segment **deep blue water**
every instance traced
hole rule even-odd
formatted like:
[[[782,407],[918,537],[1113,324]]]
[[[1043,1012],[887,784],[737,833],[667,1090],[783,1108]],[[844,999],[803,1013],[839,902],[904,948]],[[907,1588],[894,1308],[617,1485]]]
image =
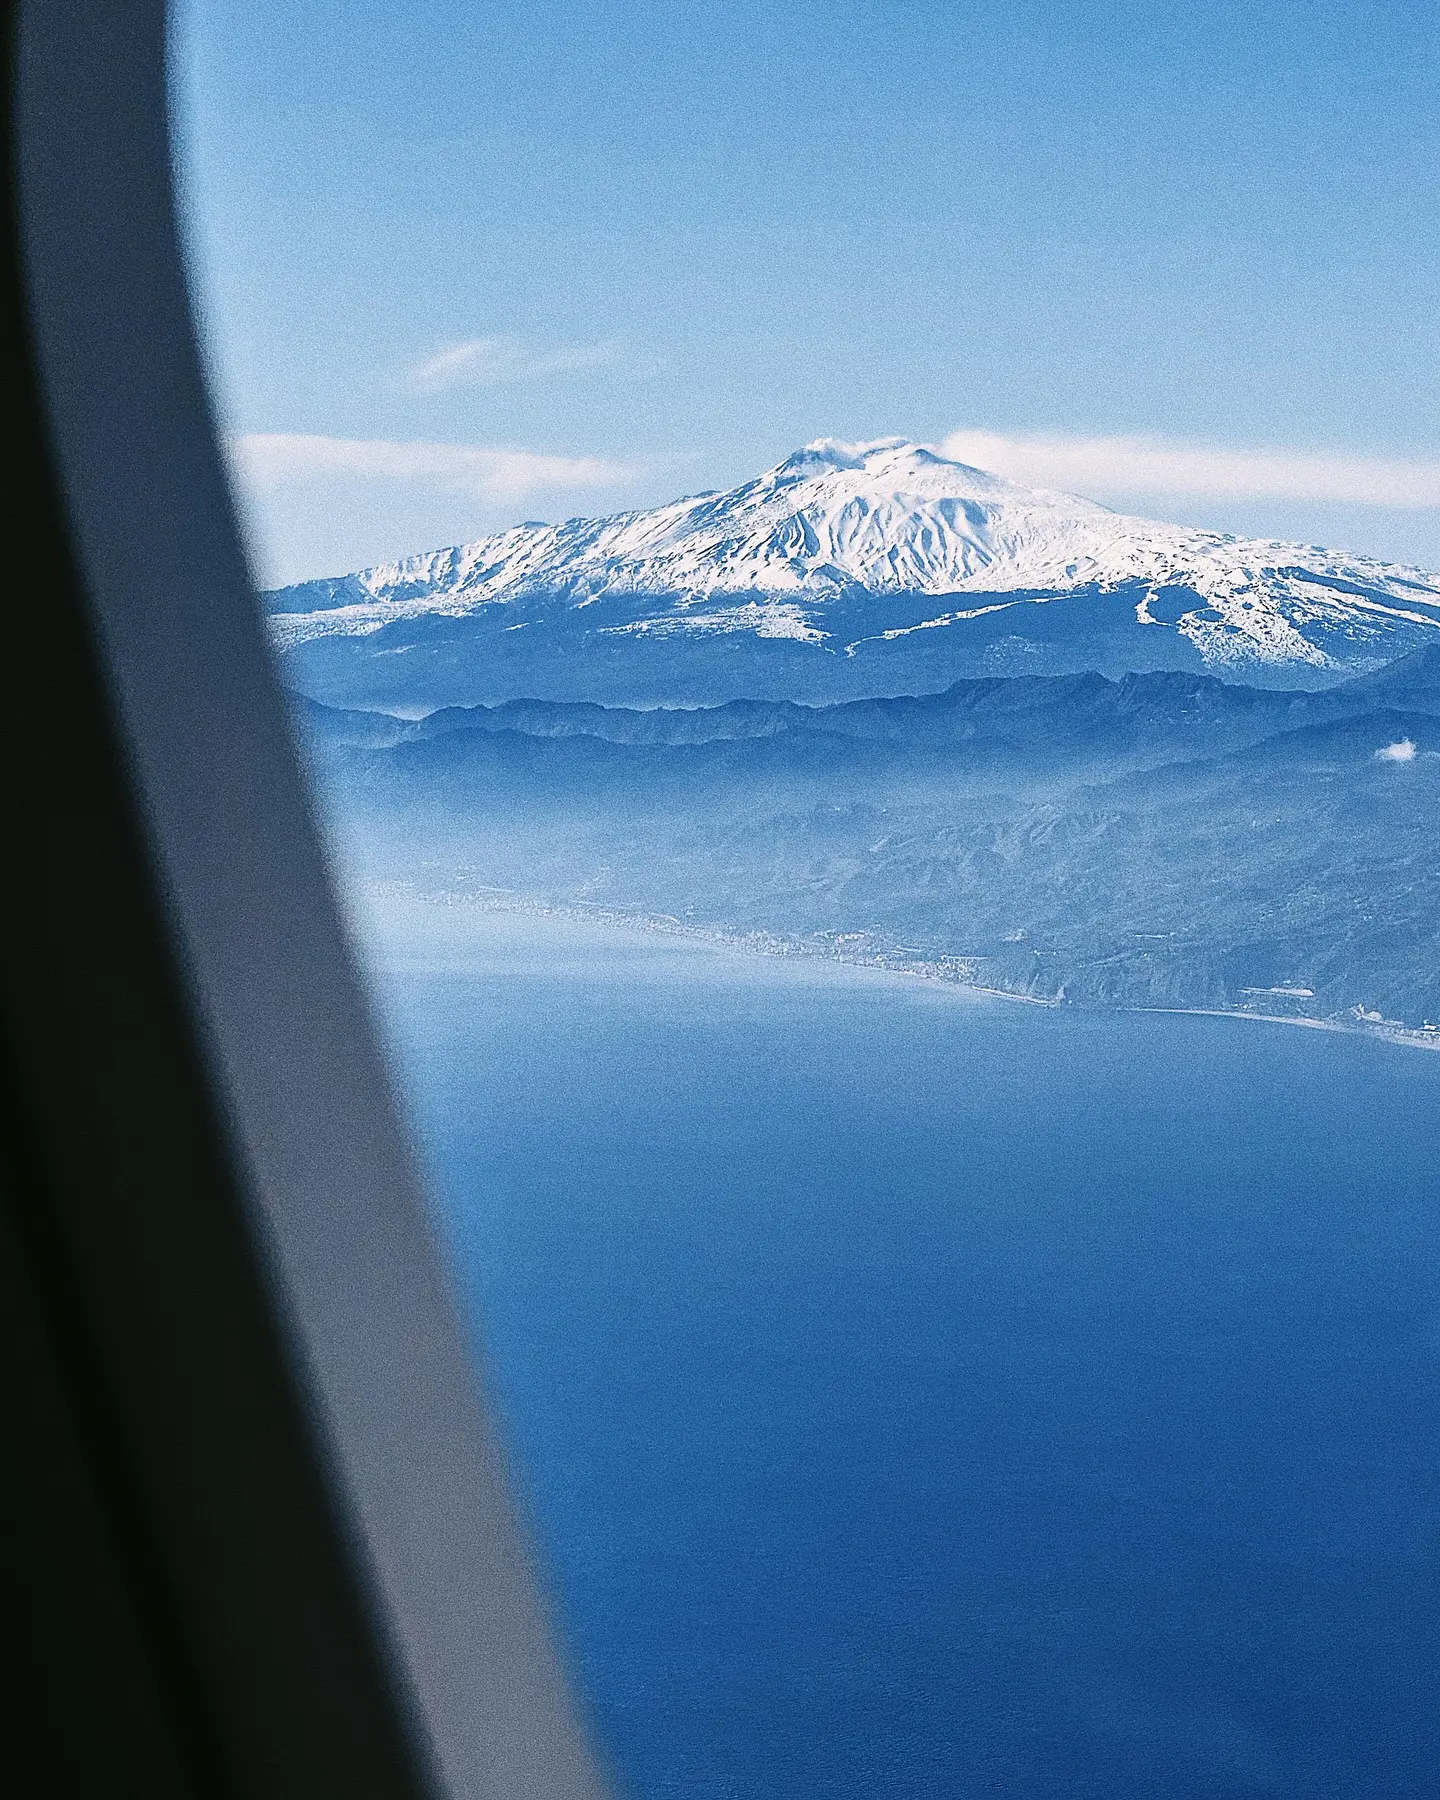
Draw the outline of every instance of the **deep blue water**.
[[[1231,1796],[1430,1797],[1440,1784],[1440,1250],[1435,1186],[1440,1057],[1342,1036],[1218,1019],[1085,1015],[964,999],[917,984],[672,946],[595,929],[480,918],[383,978],[398,1053],[466,1297],[471,1301],[596,1734],[622,1796],[741,1800],[969,1800],[1230,1800]]]

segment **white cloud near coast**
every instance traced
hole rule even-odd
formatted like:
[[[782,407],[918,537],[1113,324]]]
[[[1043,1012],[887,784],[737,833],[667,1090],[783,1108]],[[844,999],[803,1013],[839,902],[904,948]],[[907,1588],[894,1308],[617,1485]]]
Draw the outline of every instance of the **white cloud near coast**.
[[[953,431],[938,446],[945,455],[1032,486],[1054,488],[1100,497],[1119,495],[1176,495],[1255,500],[1353,504],[1413,510],[1440,508],[1440,459],[1385,458],[1275,450],[1248,450],[1195,446],[1155,438],[1010,436],[979,429]]]
[[[676,459],[628,459],[479,444],[279,432],[232,436],[227,447],[241,522],[258,582],[263,588],[362,568],[422,549],[468,542],[528,517],[560,518],[605,513],[644,498],[668,499]]]
[[[635,478],[640,471],[630,464],[595,456],[565,456],[525,450],[418,441],[354,439],[299,433],[260,433],[239,436],[231,441],[231,453],[242,482],[252,490],[271,491],[328,477],[356,477],[388,483],[425,486],[463,495],[490,505],[514,505],[537,495],[572,491],[614,489]]]
[[[469,387],[480,387],[522,382],[613,365],[621,359],[619,347],[611,343],[564,346],[545,350],[508,336],[484,336],[449,345],[414,363],[407,371],[404,385],[414,393],[436,393]]]

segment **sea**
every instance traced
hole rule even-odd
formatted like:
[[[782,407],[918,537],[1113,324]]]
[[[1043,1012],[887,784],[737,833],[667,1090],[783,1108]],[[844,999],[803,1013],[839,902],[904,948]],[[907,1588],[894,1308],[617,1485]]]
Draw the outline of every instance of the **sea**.
[[[726,949],[602,923],[387,897],[364,909],[366,955],[396,1074],[595,1750],[618,1800],[1276,1800],[1434,1800],[1440,1768],[1440,1055],[1358,1037],[1229,1018],[1100,1013],[1010,1003],[913,977]]]

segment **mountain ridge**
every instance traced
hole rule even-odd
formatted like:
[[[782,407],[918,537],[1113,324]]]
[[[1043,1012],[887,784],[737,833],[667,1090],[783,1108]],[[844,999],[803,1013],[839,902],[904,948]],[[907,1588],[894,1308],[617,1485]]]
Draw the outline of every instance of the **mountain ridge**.
[[[959,675],[1176,668],[1317,687],[1375,667],[1440,636],[1440,578],[1414,568],[1277,541],[1249,540],[1117,514],[1091,501],[1010,482],[901,439],[853,446],[820,439],[738,488],[608,518],[522,525],[482,540],[267,595],[270,628],[294,686],[337,705],[438,705],[533,697],[637,703],[765,697],[826,700],[940,684]]]
[[[1277,690],[1224,682],[1214,676],[1167,671],[1138,672],[1113,679],[1092,671],[1072,676],[964,678],[933,694],[878,697],[813,706],[789,701],[729,701],[710,707],[633,709],[592,703],[518,699],[485,706],[443,708],[413,721],[385,713],[332,709],[301,695],[292,696],[308,734],[317,741],[357,748],[384,748],[456,734],[513,731],[532,738],[589,736],[615,743],[668,746],[803,733],[845,738],[956,746],[1009,732],[1021,737],[1078,711],[1141,735],[1149,723],[1162,734],[1255,741],[1284,732],[1411,706],[1440,716],[1440,644],[1411,653],[1380,670],[1316,692]],[[1059,749],[1047,732],[1048,749]]]

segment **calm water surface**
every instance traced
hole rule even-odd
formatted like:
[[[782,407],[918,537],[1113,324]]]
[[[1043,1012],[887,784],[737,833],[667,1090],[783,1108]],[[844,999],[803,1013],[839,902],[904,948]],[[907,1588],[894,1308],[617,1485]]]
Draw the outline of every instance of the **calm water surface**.
[[[709,951],[594,927],[433,908],[382,920],[380,990],[455,1263],[489,1366],[596,1732],[622,1796],[752,1800],[1141,1800],[1433,1796],[1440,1764],[1440,1243],[1435,1186],[1440,1057],[1340,1036],[1216,1019],[1083,1015],[968,999],[915,982]]]

